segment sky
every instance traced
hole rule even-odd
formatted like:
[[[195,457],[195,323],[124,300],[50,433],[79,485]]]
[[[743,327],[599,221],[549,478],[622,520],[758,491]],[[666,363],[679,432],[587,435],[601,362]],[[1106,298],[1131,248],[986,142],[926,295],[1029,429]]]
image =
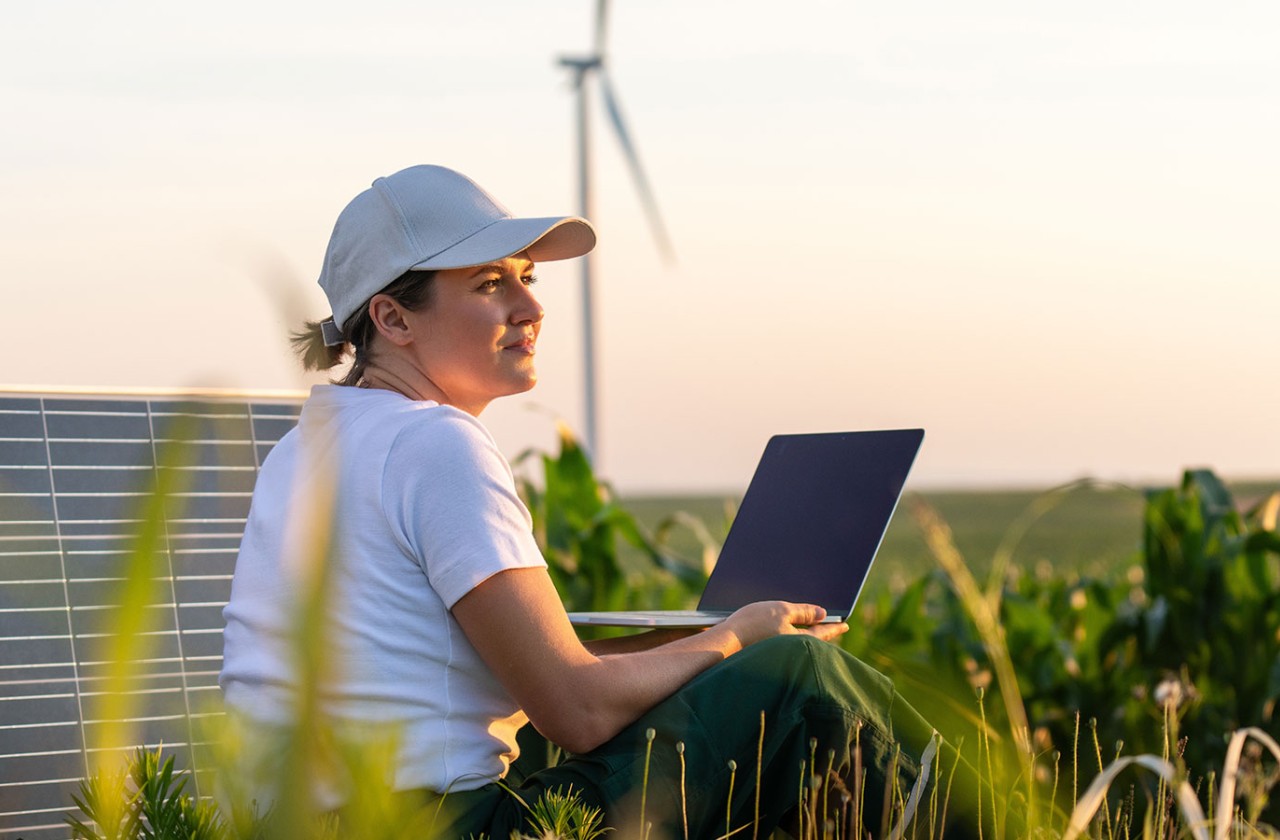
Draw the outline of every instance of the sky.
[[[1208,466],[1231,478],[1280,476],[1280,154],[1280,6],[1269,2],[896,2],[613,0],[609,21],[608,68],[674,244],[675,261],[660,257],[598,98],[591,98],[600,380],[599,470],[622,492],[741,492],[770,434],[922,426],[928,434],[911,479],[916,487],[1050,486],[1082,477],[1169,484],[1188,466]],[[0,33],[0,310],[12,356],[2,386],[302,389],[321,379],[300,374],[284,339],[291,326],[329,313],[315,279],[336,213],[375,178],[417,163],[441,163],[469,174],[520,216],[578,213],[573,89],[557,58],[590,50],[593,0],[495,0],[489,3],[171,2],[63,0],[12,8]],[[540,266],[544,320],[536,390],[495,403],[482,416],[507,454],[554,446],[556,420],[583,427],[579,269],[571,262]]]

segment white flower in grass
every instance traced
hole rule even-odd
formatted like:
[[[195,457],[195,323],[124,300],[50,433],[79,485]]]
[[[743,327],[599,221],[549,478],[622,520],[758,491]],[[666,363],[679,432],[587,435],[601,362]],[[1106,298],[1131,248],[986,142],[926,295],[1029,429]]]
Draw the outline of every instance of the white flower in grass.
[[[1168,676],[1155,686],[1152,696],[1158,706],[1163,707],[1171,707],[1176,710],[1192,698],[1194,694],[1194,688],[1188,685],[1176,676]]]

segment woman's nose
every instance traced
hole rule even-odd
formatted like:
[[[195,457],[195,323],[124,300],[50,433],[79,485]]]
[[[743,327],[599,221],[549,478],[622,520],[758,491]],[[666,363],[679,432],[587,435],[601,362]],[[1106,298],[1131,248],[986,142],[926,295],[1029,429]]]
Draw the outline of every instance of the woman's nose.
[[[540,303],[529,286],[521,284],[522,295],[517,305],[513,310],[512,315],[513,322],[518,324],[531,323],[539,323],[543,318],[545,313]]]

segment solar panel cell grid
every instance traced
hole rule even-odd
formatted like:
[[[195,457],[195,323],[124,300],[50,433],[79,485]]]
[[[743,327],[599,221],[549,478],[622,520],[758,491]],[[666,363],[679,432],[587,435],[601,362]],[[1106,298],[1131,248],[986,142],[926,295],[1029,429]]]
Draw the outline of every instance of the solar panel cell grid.
[[[0,435],[0,462],[9,467],[46,467],[48,463],[47,453],[45,444],[39,440],[30,440],[10,437],[6,435]]]
[[[41,440],[44,436],[44,428],[42,416],[37,401],[21,401],[25,407],[16,406],[12,400],[0,398],[0,415],[4,415],[2,437],[11,437]]]
[[[205,609],[215,606],[220,610],[229,599],[231,588],[231,574],[230,575],[174,579],[174,591],[181,610]]]
[[[46,495],[51,493],[51,487],[48,469],[42,468],[20,469],[0,466],[0,494],[39,494]]]
[[[33,608],[25,604],[17,608],[0,608],[0,641],[5,642],[5,649],[17,649],[27,647],[16,643],[30,639],[67,635],[66,611],[58,605],[46,608]],[[0,652],[0,661],[4,654]]]
[[[168,524],[168,533],[171,545],[176,547],[189,545],[193,542],[200,543],[212,539],[234,540],[237,545],[243,533],[244,517],[232,517],[224,519],[190,519],[170,520]]]
[[[127,440],[108,440],[100,441],[78,440],[50,440],[48,444],[49,462],[55,470],[66,467],[93,467],[152,466],[153,446],[149,441]]]
[[[129,745],[160,745],[207,784],[190,745],[201,740],[196,724],[217,713],[223,606],[229,596],[231,576],[258,465],[298,418],[298,400],[258,402],[129,397],[66,397],[0,396],[0,836],[64,838],[70,835],[62,818],[107,726],[98,718],[111,673],[108,650],[112,611],[139,526],[152,499],[158,461],[177,470],[174,496],[166,500],[154,604],[147,609],[146,652],[138,665],[139,677],[129,690]],[[195,750],[195,756],[207,761],[208,750]]]
[[[39,629],[52,630],[47,635],[38,633],[27,635],[7,637],[0,653],[0,671],[26,671],[22,676],[28,679],[32,677],[30,670],[32,666],[64,665],[71,662],[72,656],[71,641],[64,621],[60,627]]]
[[[27,581],[39,579],[46,568],[51,557],[57,559],[57,543],[46,539],[13,541],[0,539],[0,546],[5,546],[0,551],[0,609],[13,606],[11,597],[7,590],[6,583],[20,584]],[[16,549],[25,553],[10,553],[9,547],[16,544],[27,548]]]
[[[45,411],[44,424],[50,440],[72,440],[99,441],[119,439],[148,442],[151,438],[151,429],[148,415],[144,412],[129,414],[94,414]]]
[[[20,396],[0,395],[0,413],[38,413],[41,409],[41,399],[33,396]]]

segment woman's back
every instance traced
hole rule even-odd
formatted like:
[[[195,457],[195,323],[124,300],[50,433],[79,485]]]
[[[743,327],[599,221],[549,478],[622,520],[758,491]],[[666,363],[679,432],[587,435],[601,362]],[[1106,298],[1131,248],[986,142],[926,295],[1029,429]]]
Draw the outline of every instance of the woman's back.
[[[450,605],[486,577],[505,569],[545,565],[530,532],[528,515],[512,490],[510,472],[484,429],[469,415],[446,406],[409,400],[393,392],[320,385],[304,407],[298,428],[282,440],[263,465],[240,553],[226,618],[224,666],[220,680],[229,705],[254,720],[284,724],[295,716],[295,646],[291,639],[299,595],[316,562],[329,563],[330,584],[325,640],[327,678],[323,686],[324,711],[336,721],[393,722],[403,746],[395,786],[467,790],[505,774],[524,715],[484,665],[448,612]]]

